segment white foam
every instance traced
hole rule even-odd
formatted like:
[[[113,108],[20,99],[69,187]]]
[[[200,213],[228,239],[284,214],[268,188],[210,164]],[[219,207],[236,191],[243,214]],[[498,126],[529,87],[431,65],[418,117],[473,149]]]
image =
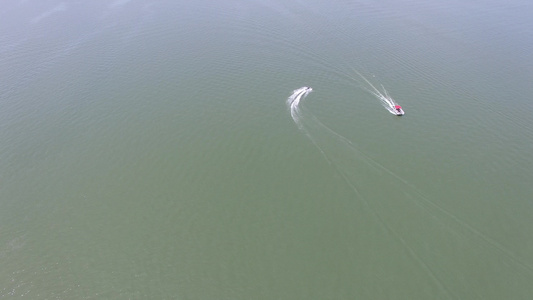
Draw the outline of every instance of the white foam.
[[[302,99],[306,97],[309,93],[313,91],[314,90],[310,87],[301,87],[301,88],[294,90],[292,94],[288,97],[287,102],[288,105],[290,109],[291,115],[291,116],[295,122],[299,127],[301,126],[299,122],[300,118],[299,104]]]
[[[381,102],[382,106],[386,109],[392,114],[396,115],[397,113],[395,109],[395,106],[399,104],[390,96],[382,84],[381,86],[384,92],[382,92],[377,88],[365,77],[361,74],[359,72],[355,71],[368,85],[371,88],[363,87],[363,88],[373,95]]]

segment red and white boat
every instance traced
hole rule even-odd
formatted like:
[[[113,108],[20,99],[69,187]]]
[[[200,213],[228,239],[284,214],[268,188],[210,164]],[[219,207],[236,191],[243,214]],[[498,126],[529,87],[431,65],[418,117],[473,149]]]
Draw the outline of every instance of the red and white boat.
[[[401,106],[399,105],[395,105],[394,110],[394,114],[396,114],[398,116],[403,116],[405,114]]]

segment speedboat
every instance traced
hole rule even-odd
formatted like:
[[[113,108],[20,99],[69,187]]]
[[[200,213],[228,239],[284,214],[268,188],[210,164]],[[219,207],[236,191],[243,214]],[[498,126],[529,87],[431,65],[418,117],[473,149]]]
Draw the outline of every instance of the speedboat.
[[[398,116],[403,116],[405,114],[401,106],[399,105],[395,105],[394,110],[394,114]]]

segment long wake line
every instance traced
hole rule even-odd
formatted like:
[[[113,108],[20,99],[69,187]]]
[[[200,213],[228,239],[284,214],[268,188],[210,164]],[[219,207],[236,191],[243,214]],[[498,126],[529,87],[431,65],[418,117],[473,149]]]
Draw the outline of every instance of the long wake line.
[[[403,245],[413,259],[417,261],[420,266],[443,292],[452,298],[456,298],[450,287],[454,283],[440,276],[436,269],[435,264],[426,258],[408,243],[408,238],[383,216],[379,197],[374,201],[368,201],[365,196],[376,195],[376,191],[371,191],[365,188],[364,182],[370,183],[376,180],[386,180],[384,186],[398,186],[407,197],[397,201],[405,201],[424,211],[426,215],[419,215],[420,218],[429,218],[437,228],[446,228],[451,239],[450,242],[462,243],[469,240],[478,241],[477,245],[485,245],[493,249],[496,258],[504,257],[528,275],[533,274],[533,267],[522,257],[518,256],[502,244],[455,215],[430,198],[412,184],[385,166],[364,153],[351,141],[339,134],[323,123],[311,112],[304,109],[299,105],[313,89],[309,87],[302,87],[293,91],[287,101],[291,116],[300,131],[306,135],[326,160],[341,176],[352,189],[365,206],[369,208],[381,226]],[[387,93],[381,94],[371,83],[367,81],[375,91],[367,90],[383,101],[390,98]],[[381,175],[372,179],[366,177],[375,176],[374,172],[366,174],[359,168],[366,165]],[[391,107],[391,102],[384,103]]]
[[[385,222],[383,217],[374,209],[372,209],[371,206],[356,186],[356,185],[342,169],[335,157],[330,158],[326,152],[304,124],[303,115],[298,104],[313,90],[309,87],[303,87],[293,91],[293,93],[288,97],[287,102],[293,120],[298,127],[311,141],[321,153],[329,164],[335,168],[346,182],[353,190],[358,197],[365,203],[365,206],[371,208],[373,214],[377,217],[381,226],[399,240],[404,247],[408,250],[410,254],[421,266],[435,282],[440,289],[449,296],[451,293],[447,287],[438,279],[432,270],[428,266],[405,241],[402,237]],[[312,123],[327,130],[330,133],[351,149],[356,150],[352,142],[334,131],[318,120],[315,116],[311,114],[312,119]],[[363,155],[362,154],[363,161],[366,161],[370,165],[378,164],[371,159]],[[391,173],[393,172],[386,168],[382,167]]]

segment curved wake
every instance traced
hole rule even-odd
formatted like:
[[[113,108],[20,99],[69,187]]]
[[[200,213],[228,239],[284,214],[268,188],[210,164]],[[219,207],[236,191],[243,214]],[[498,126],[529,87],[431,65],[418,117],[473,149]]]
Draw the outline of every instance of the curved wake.
[[[331,165],[353,192],[365,211],[353,211],[368,224],[370,230],[379,230],[392,238],[389,245],[396,253],[403,250],[418,266],[420,271],[445,295],[450,298],[457,298],[456,292],[461,288],[463,283],[454,279],[465,275],[460,270],[450,269],[446,258],[451,254],[445,251],[464,251],[475,263],[483,265],[490,261],[506,261],[505,265],[497,266],[502,273],[513,274],[518,272],[525,281],[533,276],[533,266],[525,258],[515,254],[501,243],[444,207],[438,202],[426,195],[413,184],[360,150],[357,145],[323,123],[314,115],[300,106],[312,89],[308,87],[303,87],[293,91],[287,100],[291,116],[300,131],[306,135],[326,160]],[[436,236],[440,239],[426,240],[424,246],[420,247],[420,239],[416,236]],[[385,104],[389,105],[387,94],[377,93],[373,94]],[[474,254],[484,250],[486,257],[478,257]],[[367,243],[375,243],[374,239],[370,238]],[[444,276],[444,271],[454,276]],[[370,222],[374,222],[378,226],[372,227]]]
[[[293,91],[291,95],[287,100],[287,104],[289,105],[291,116],[296,124],[300,127],[301,127],[300,123],[299,122],[299,113],[300,115],[299,108],[299,104],[301,99],[306,97],[313,89],[310,87],[303,87]]]

